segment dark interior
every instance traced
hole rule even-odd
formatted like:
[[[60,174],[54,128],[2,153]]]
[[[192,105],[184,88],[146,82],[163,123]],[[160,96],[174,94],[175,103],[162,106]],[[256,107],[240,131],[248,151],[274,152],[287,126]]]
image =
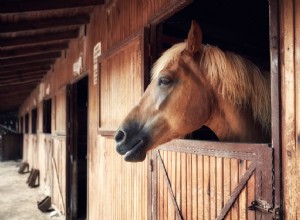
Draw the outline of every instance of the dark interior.
[[[77,166],[78,171],[77,182],[78,186],[77,191],[78,196],[77,219],[86,219],[87,197],[87,139],[87,112],[88,90],[88,78],[86,77],[77,83],[77,114],[76,118],[78,126],[77,127],[78,131],[77,132],[77,154],[78,168]]]
[[[196,0],[183,9],[162,22],[157,26],[156,33],[157,44],[156,47],[156,57],[160,56],[162,52],[176,43],[181,42],[186,39],[192,20],[196,20],[202,29],[203,39],[203,44],[209,44],[218,46],[221,50],[234,52],[242,56],[247,58],[253,62],[264,71],[269,71],[270,67],[269,42],[269,2],[266,0],[249,0],[245,1],[235,0],[228,1],[220,0]],[[208,127],[204,127],[199,130],[194,132],[187,138],[206,140],[218,140],[215,135]]]

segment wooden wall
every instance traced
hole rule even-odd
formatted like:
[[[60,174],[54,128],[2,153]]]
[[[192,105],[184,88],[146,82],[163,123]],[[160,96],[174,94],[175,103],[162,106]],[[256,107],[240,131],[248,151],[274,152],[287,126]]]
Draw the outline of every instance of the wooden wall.
[[[65,168],[67,155],[66,146],[66,117],[64,109],[66,105],[66,86],[77,78],[72,72],[73,64],[81,55],[83,59],[82,73],[88,73],[89,77],[88,135],[88,219],[145,219],[148,214],[147,161],[141,164],[133,164],[125,163],[122,157],[116,153],[112,136],[102,136],[100,124],[104,124],[103,128],[116,129],[122,118],[137,101],[144,89],[143,80],[143,68],[140,64],[137,69],[132,63],[132,58],[141,63],[142,58],[140,52],[128,58],[125,52],[118,54],[119,58],[114,58],[114,61],[119,60],[117,66],[115,62],[107,69],[111,87],[104,88],[105,84],[95,85],[93,81],[93,47],[101,41],[101,54],[110,53],[120,42],[129,37],[134,33],[143,29],[153,19],[164,15],[167,10],[171,8],[181,7],[186,1],[169,0],[142,1],[138,0],[124,1],[112,0],[106,5],[95,7],[94,12],[91,16],[90,23],[87,27],[85,36],[83,31],[80,38],[71,41],[69,47],[48,73],[40,86],[36,88],[23,104],[20,110],[20,117],[30,111],[33,107],[38,106],[38,130],[36,135],[28,134],[24,135],[24,149],[23,160],[28,161],[31,167],[40,169],[41,175],[41,185],[46,195],[52,195],[54,204],[64,215],[66,208],[65,200],[66,190]],[[52,134],[42,134],[42,99],[52,98]],[[142,41],[137,44],[133,44],[129,51],[139,51],[142,47]],[[99,111],[99,99],[102,105]],[[101,89],[101,98],[100,96],[99,89]],[[119,87],[117,91],[114,87]]]
[[[300,216],[300,190],[299,192],[300,184],[300,143],[299,145],[300,133],[299,127],[300,119],[300,39],[300,0],[286,0],[284,1],[280,1],[280,14],[281,18],[280,25],[281,63],[281,75],[282,115],[282,139],[283,183],[284,207],[285,219],[298,219]]]
[[[66,191],[65,167],[67,154],[66,149],[66,117],[64,109],[66,106],[65,89],[67,85],[77,78],[72,72],[73,64],[82,55],[83,63],[82,73],[88,73],[89,77],[88,132],[88,219],[144,219],[148,216],[150,211],[147,196],[148,189],[147,180],[148,166],[147,161],[141,164],[129,164],[124,162],[122,157],[116,154],[115,150],[114,141],[111,136],[101,135],[101,124],[105,125],[108,130],[114,130],[121,119],[136,102],[143,88],[140,84],[135,88],[136,83],[128,76],[130,70],[135,71],[134,76],[143,77],[140,72],[143,69],[133,69],[129,60],[120,58],[117,65],[106,69],[108,73],[117,75],[108,75],[110,85],[116,85],[105,88],[105,84],[94,84],[93,77],[93,47],[101,41],[102,54],[107,54],[122,41],[137,31],[141,30],[151,22],[163,16],[170,9],[180,8],[186,1],[174,0],[134,0],[128,1],[112,0],[106,5],[95,7],[85,34],[78,39],[71,41],[69,48],[55,64],[53,69],[49,72],[40,86],[36,88],[20,108],[20,116],[30,113],[32,108],[38,107],[38,130],[36,135],[30,134],[24,135],[24,143],[23,160],[28,161],[31,167],[41,169],[41,185],[46,194],[52,195],[54,204],[64,213],[66,209],[65,199]],[[300,94],[300,62],[300,5],[299,0],[285,0],[280,2],[280,13],[281,79],[282,109],[281,113],[283,177],[283,183],[285,215],[287,219],[296,219],[300,216],[299,209],[300,195],[299,191],[300,185],[300,157],[299,149],[300,129]],[[52,97],[52,134],[42,134],[42,99]],[[133,90],[134,97],[126,99]],[[122,93],[122,85],[129,89]],[[191,217],[195,214],[187,210]],[[99,101],[102,103],[99,111]],[[130,83],[126,86],[122,82]],[[123,79],[119,81],[117,76]],[[119,90],[114,89],[119,86]]]

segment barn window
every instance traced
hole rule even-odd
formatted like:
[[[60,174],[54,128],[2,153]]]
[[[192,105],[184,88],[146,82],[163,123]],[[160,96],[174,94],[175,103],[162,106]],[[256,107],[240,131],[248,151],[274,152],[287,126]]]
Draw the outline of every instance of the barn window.
[[[43,133],[51,133],[51,120],[52,100],[50,99],[46,99],[48,100],[44,100],[43,105]]]
[[[36,134],[37,130],[37,108],[36,108],[32,110],[31,117],[31,132],[32,134]]]
[[[25,116],[25,133],[28,134],[29,130],[29,116],[28,112]]]

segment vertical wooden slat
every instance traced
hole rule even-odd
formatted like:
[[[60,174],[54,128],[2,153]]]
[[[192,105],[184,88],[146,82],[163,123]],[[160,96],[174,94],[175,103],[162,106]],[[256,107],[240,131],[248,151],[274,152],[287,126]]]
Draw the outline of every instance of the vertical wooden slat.
[[[246,203],[248,207],[252,204],[250,203],[255,200],[255,175],[252,175],[252,176],[249,180],[247,184],[247,201]],[[255,212],[247,210],[247,218],[248,220],[255,219]],[[248,169],[252,162],[253,161],[247,161],[247,169]]]
[[[295,120],[295,111],[296,107],[295,98],[295,41],[299,41],[295,37],[295,1],[291,0],[287,0],[285,1],[280,1],[280,15],[281,21],[280,25],[281,41],[281,88],[282,106],[281,110],[282,120],[282,141],[283,177],[284,210],[286,219],[297,219],[299,207],[295,194],[298,190],[299,185],[300,185],[297,177],[299,177],[299,159],[297,154],[295,132],[296,134],[295,127],[296,127]]]
[[[216,217],[216,213],[217,207],[216,202],[217,204],[216,197],[216,157],[210,157],[210,213],[211,219],[215,219]]]
[[[181,196],[182,194],[182,187],[181,189],[182,175],[181,177],[182,173],[181,158],[181,153],[176,153],[176,200],[179,208],[180,206],[181,208],[182,202]]]
[[[182,191],[181,196],[182,194],[181,201],[181,209],[183,218],[186,219],[187,215],[187,165],[186,154],[184,153],[182,154],[181,155],[181,163],[182,167],[181,174],[181,189]]]
[[[246,220],[247,215],[246,214],[246,208],[247,210],[246,203],[247,199],[246,198],[246,193],[247,191],[246,186],[242,191],[240,195],[239,196],[239,216],[240,220]],[[243,176],[247,168],[247,161],[243,160],[240,160],[239,165],[239,180]]]
[[[239,166],[239,161],[235,159],[231,159],[231,193],[232,193],[234,189],[237,185],[239,178],[239,172],[238,174]],[[239,202],[238,204],[239,199],[237,199],[233,206],[231,210],[232,218],[233,219],[239,219]]]
[[[193,154],[192,157],[192,172],[191,176],[192,180],[192,219],[198,219],[198,212],[197,214],[198,208],[198,203],[197,199],[198,193],[198,181],[197,183],[198,177],[197,173],[198,175],[197,159],[197,155]]]
[[[202,155],[198,155],[197,158],[198,158],[197,162],[198,170],[197,174],[198,178],[197,183],[198,181],[198,188],[197,186],[198,196],[198,219],[204,220],[204,172],[203,163],[204,165],[203,157]]]
[[[187,203],[187,212],[186,219],[192,219],[192,156],[191,154],[187,154],[186,159],[187,160],[186,165],[186,183]]]
[[[225,203],[229,200],[231,191],[231,160],[228,158],[224,158],[224,203]],[[228,220],[232,219],[231,218],[231,210],[227,215],[225,219]]]
[[[223,158],[216,158],[216,183],[217,181],[216,190],[216,201],[217,215],[219,214],[221,210],[224,205],[224,189],[223,185],[224,181],[223,176],[224,169],[223,168]]]
[[[175,168],[177,168],[176,163],[176,152],[171,152],[170,150],[169,154],[171,154],[169,158],[170,158],[171,170],[171,178],[170,178],[172,190],[174,192],[175,200],[176,198],[176,173],[177,169]],[[175,208],[173,204],[173,209],[170,216],[170,220],[174,219],[175,220],[176,220],[177,216],[176,218]]]
[[[210,160],[209,156],[204,156],[204,164],[203,168],[204,170],[204,181],[203,179],[204,185],[204,219],[210,219],[210,184]]]
[[[169,195],[169,194],[165,180],[166,179],[163,179],[164,187],[164,191],[163,195],[164,199],[164,204],[163,219],[167,220],[168,218],[168,207],[170,202]],[[166,151],[162,151],[161,153],[163,161],[165,163],[165,167],[168,163],[168,155]],[[165,176],[162,177],[165,178]]]

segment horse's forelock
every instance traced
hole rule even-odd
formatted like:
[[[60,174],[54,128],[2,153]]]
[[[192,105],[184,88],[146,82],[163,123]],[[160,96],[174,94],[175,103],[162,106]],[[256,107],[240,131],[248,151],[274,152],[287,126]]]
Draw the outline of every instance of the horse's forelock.
[[[156,78],[161,71],[172,61],[178,58],[180,54],[186,47],[186,42],[182,42],[174,45],[163,53],[161,57],[155,62],[151,71],[151,79],[152,79]]]

